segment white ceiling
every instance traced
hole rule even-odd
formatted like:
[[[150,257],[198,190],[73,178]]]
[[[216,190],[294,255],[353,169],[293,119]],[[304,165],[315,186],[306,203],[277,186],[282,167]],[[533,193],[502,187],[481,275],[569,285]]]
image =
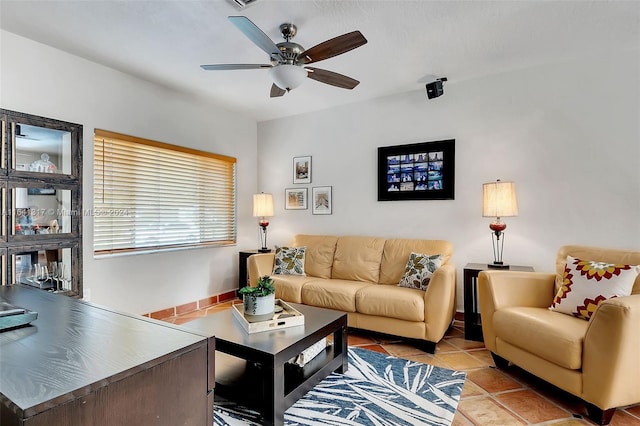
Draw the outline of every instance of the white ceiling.
[[[208,98],[262,121],[335,106],[392,94],[421,89],[436,76],[447,76],[450,84],[476,77],[620,49],[637,49],[640,44],[640,1],[496,1],[260,0],[240,11],[230,0],[116,1],[0,0],[0,28],[159,84]],[[313,65],[353,77],[362,83],[353,90],[340,89],[308,79],[298,88],[280,98],[269,98],[271,83],[267,70],[203,71],[200,64],[237,63],[268,63],[267,55],[226,19],[230,15],[245,15],[277,43],[282,41],[278,27],[282,22],[292,22],[298,26],[298,34],[293,41],[307,48],[334,37],[357,29],[369,40],[367,45]]]

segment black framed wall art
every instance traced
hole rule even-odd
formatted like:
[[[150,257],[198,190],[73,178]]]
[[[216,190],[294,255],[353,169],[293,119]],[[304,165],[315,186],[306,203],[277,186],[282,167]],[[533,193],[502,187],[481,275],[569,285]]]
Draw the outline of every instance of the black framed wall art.
[[[455,151],[455,139],[382,147],[378,147],[378,201],[419,200],[443,200],[454,199]]]

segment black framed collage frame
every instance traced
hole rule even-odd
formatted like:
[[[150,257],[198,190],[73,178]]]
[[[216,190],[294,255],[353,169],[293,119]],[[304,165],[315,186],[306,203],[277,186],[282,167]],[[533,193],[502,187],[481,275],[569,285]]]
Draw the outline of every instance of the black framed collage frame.
[[[378,147],[378,201],[421,200],[443,200],[454,199],[455,151],[455,139],[444,140],[384,147]]]

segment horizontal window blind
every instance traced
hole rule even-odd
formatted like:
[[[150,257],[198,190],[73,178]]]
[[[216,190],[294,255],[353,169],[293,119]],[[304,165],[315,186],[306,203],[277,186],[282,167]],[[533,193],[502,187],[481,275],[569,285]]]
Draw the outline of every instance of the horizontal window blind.
[[[94,250],[95,256],[132,252],[165,250],[210,245],[223,245],[236,243],[236,158],[224,156],[96,129],[94,139]]]

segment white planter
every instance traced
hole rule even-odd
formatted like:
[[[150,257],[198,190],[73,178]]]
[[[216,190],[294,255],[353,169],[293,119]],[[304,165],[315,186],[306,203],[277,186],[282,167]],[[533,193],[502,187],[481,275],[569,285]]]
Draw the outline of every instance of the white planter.
[[[250,295],[244,295],[243,298],[244,316],[248,322],[255,322],[273,319],[275,302],[275,294],[271,294],[271,295],[255,298]]]

